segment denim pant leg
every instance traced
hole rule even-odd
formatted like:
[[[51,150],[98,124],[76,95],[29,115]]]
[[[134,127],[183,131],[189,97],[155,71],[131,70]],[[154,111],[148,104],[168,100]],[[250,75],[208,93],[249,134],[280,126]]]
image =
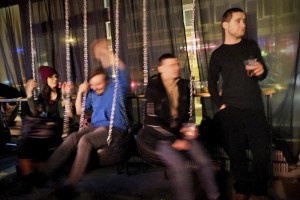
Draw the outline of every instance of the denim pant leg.
[[[186,166],[186,160],[180,151],[175,150],[171,145],[171,142],[167,141],[159,141],[157,145],[157,148],[158,154],[160,158],[170,170],[171,172],[171,182],[175,192],[175,198],[179,200],[187,200],[187,199],[191,200],[195,199],[193,188],[191,173],[187,167]]]
[[[75,185],[79,182],[81,178],[84,173],[90,158],[90,154],[92,150],[93,149],[97,149],[107,144],[108,131],[108,127],[99,127],[81,137],[78,143],[76,157],[71,170],[69,178],[66,183],[70,185]]]
[[[81,137],[87,133],[95,129],[93,128],[87,128],[74,133],[70,134],[65,140],[55,151],[48,160],[47,163],[46,167],[45,172],[49,177],[53,176],[53,175],[57,169],[58,170],[61,166],[63,166],[73,152],[76,151],[77,146],[79,141]]]
[[[205,150],[201,145],[200,143],[195,140],[190,140],[191,146],[191,150],[187,151],[187,152],[193,160],[194,161],[196,162],[199,179],[202,184],[203,188],[206,193],[208,199],[217,199],[219,195],[218,187],[217,186],[214,175],[210,160],[209,160],[207,154],[206,156]]]

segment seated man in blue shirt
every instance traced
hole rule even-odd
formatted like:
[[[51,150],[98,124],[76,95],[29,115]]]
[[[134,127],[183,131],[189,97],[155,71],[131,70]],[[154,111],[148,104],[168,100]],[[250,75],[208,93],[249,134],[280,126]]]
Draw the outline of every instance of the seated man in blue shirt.
[[[47,163],[46,174],[51,177],[57,169],[64,164],[72,153],[76,151],[76,156],[69,176],[65,184],[67,186],[75,186],[80,180],[87,166],[90,156],[91,150],[96,150],[106,145],[109,133],[109,129],[112,105],[112,101],[114,92],[115,81],[111,79],[114,56],[109,50],[107,42],[105,39],[101,39],[94,42],[92,49],[93,56],[100,61],[103,67],[96,68],[91,72],[88,83],[82,83],[79,87],[75,105],[77,114],[80,115],[82,107],[82,97],[87,91],[86,107],[85,111],[92,110],[91,127],[83,129],[69,135],[63,143],[53,154]],[[127,129],[125,119],[122,112],[121,99],[125,98],[116,98],[116,103],[112,133],[112,138],[124,137]],[[119,86],[118,95],[124,96],[129,85],[128,76],[127,71],[124,64],[120,60],[119,75]]]

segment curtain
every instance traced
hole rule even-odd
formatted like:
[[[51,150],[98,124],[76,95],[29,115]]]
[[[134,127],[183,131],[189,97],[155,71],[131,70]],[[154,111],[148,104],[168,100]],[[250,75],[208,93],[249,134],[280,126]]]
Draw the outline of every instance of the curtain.
[[[188,55],[186,51],[186,45],[185,28],[183,20],[182,5],[182,0],[152,0],[147,2],[147,21],[148,53],[148,59],[149,77],[157,73],[158,58],[165,53],[172,53],[178,57],[182,71],[182,76],[185,78],[189,78],[189,66]],[[128,0],[124,1],[120,1],[120,7],[121,9],[120,16],[121,52],[121,57],[130,68],[132,80],[142,84],[143,79],[143,0]]]
[[[20,30],[21,26],[20,25],[19,6],[15,5],[10,7],[2,8],[0,11],[0,54],[2,55],[2,59],[0,61],[1,70],[0,81],[6,84],[13,86],[17,88],[22,92],[24,92],[23,81],[23,66],[24,66],[22,54],[23,50],[22,45],[21,31]]]
[[[65,37],[65,8],[64,1],[56,0],[41,0],[32,2],[33,18],[33,31],[36,56],[36,60],[35,71],[38,71],[39,66],[45,65],[53,67],[57,70],[60,76],[60,81],[66,81],[66,60]],[[72,80],[76,83],[81,83],[84,79],[83,74],[83,21],[82,0],[70,1],[69,7],[70,47],[70,53]],[[103,6],[103,0],[88,0],[88,12],[87,16],[88,24],[88,45],[92,43],[93,40],[106,37],[105,24],[105,17],[106,12]],[[21,21],[23,22],[24,53],[26,52],[25,61],[27,71],[31,71],[30,42],[28,12],[28,1],[22,1],[20,2],[22,18],[27,20]],[[89,62],[89,68],[94,65],[96,65],[94,61],[90,59]],[[26,79],[31,78],[31,74],[26,73]]]
[[[223,14],[228,8],[235,7],[239,7],[246,11],[247,15],[247,20],[246,24],[247,28],[245,37],[253,39],[257,41],[261,49],[262,55],[265,60],[269,70],[268,76],[261,84],[261,88],[274,88],[277,92],[272,96],[273,120],[273,137],[275,145],[286,153],[286,157],[290,162],[294,162],[298,153],[300,152],[300,111],[299,74],[299,38],[300,30],[299,26],[300,12],[300,2],[296,0],[290,0],[286,1],[280,0],[266,0],[258,1],[254,0],[226,1],[217,0],[213,1],[203,0],[196,0],[195,29],[197,45],[197,60],[199,68],[201,80],[207,80],[207,69],[211,53],[222,44],[223,40],[222,30],[220,21]],[[210,101],[206,100],[204,104],[207,111],[207,115],[212,116],[215,111]]]

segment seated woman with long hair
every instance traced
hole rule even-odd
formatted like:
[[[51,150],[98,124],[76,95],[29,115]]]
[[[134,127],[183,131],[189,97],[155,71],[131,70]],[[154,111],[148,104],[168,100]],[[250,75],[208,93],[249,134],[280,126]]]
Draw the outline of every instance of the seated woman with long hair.
[[[42,167],[41,165],[46,161],[56,147],[59,146],[62,141],[64,108],[65,100],[64,96],[67,94],[67,90],[71,91],[71,84],[63,83],[60,89],[58,79],[59,77],[57,72],[54,68],[46,66],[40,66],[39,71],[40,77],[44,85],[43,89],[36,99],[34,99],[34,90],[38,85],[36,80],[32,79],[27,81],[26,90],[26,95],[28,100],[28,104],[31,114],[23,118],[22,135],[18,141],[18,161],[21,174],[26,180],[26,178],[30,179],[35,169]],[[69,112],[71,118],[72,112]]]

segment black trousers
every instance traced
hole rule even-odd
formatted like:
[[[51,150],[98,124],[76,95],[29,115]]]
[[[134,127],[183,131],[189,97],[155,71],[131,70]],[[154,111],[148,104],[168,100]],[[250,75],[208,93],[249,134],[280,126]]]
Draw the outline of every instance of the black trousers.
[[[247,195],[251,194],[259,196],[260,195],[267,195],[267,187],[269,178],[270,162],[270,133],[264,111],[241,109],[230,107],[226,107],[226,108],[218,112],[215,117],[220,122],[224,143],[224,148],[230,159],[231,171],[235,180],[235,189],[237,193],[241,193]],[[250,149],[252,154],[252,163],[249,171],[249,160],[246,154],[246,149]]]

